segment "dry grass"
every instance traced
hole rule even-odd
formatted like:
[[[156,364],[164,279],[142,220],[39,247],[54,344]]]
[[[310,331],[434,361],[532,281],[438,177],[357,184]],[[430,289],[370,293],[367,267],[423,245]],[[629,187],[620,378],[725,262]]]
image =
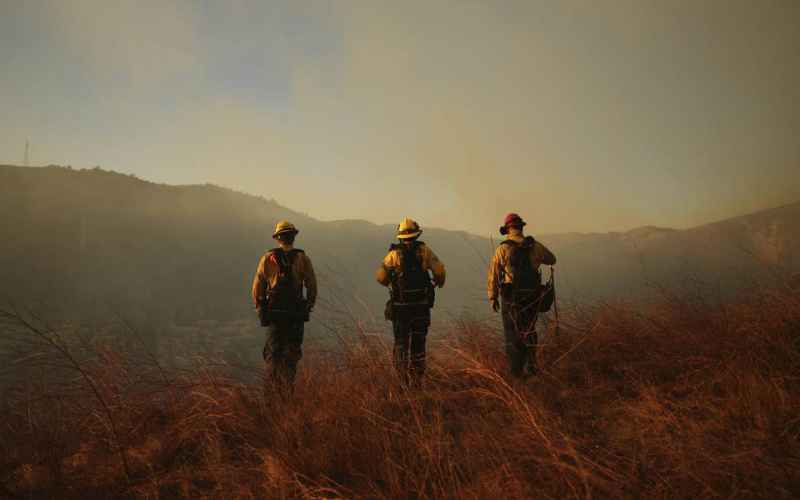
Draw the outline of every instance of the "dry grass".
[[[202,360],[191,370],[163,369],[142,349],[130,347],[123,352],[57,335],[34,323],[7,326],[17,340],[16,382],[4,392],[0,436],[0,496],[23,498],[297,498],[587,498],[624,497],[667,498],[792,498],[800,493],[800,299],[792,292],[761,293],[754,299],[717,307],[674,299],[646,309],[617,304],[570,317],[561,336],[545,335],[540,353],[543,374],[524,383],[507,379],[500,335],[493,327],[472,322],[458,324],[431,343],[428,379],[422,391],[402,391],[390,367],[388,346],[357,336],[335,357],[307,350],[293,403],[265,396],[260,384],[233,381],[224,366],[208,369]]]

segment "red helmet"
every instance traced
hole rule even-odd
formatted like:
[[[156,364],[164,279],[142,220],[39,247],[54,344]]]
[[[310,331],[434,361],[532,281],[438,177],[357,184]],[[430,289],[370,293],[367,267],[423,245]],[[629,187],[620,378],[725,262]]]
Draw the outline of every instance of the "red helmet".
[[[510,213],[505,216],[503,226],[500,227],[500,233],[503,235],[507,234],[508,230],[508,227],[512,226],[521,227],[527,225],[517,213]]]

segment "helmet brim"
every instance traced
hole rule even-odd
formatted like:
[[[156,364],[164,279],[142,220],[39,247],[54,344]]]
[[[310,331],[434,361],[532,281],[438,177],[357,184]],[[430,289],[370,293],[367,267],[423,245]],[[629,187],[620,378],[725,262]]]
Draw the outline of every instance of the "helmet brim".
[[[295,234],[295,235],[299,233],[299,230],[293,229],[288,229],[276,232],[273,234],[273,238],[276,238],[281,235],[288,234]]]
[[[401,233],[397,234],[397,238],[401,240],[410,239],[415,238],[421,235],[422,231],[420,231],[422,230],[410,233]]]
[[[521,228],[527,225],[527,223],[523,221],[514,221],[516,222],[509,223],[502,226],[500,226],[499,231],[501,235],[505,235],[509,233],[508,232],[509,228],[513,227],[517,227]]]

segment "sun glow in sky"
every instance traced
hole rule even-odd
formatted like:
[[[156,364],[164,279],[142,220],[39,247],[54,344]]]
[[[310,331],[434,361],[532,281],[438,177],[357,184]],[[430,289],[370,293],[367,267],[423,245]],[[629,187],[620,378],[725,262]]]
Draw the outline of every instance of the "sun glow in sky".
[[[409,214],[425,225],[467,230],[479,234],[494,232],[505,211],[520,211],[536,232],[623,230],[646,224],[685,227],[800,199],[800,3],[794,0],[761,2],[731,0],[507,2],[306,2],[38,1],[0,1],[0,162],[22,164],[26,137],[31,139],[33,164],[97,165],[155,181],[179,184],[210,182],[273,198],[285,205],[322,219],[355,218],[393,224]]]

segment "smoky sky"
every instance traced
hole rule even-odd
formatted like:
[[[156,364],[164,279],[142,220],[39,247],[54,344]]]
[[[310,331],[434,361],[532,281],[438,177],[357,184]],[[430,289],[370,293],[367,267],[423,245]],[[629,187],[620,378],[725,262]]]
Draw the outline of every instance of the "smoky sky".
[[[0,1],[0,162],[22,164],[25,141],[30,138],[32,163],[107,168],[170,184],[214,183],[275,199],[286,206],[321,219],[362,219],[385,224],[410,215],[425,224],[485,234],[495,231],[505,211],[519,211],[536,232],[623,230],[646,224],[687,227],[800,199],[800,3],[711,0],[704,1],[418,2],[131,2],[33,1]]]

